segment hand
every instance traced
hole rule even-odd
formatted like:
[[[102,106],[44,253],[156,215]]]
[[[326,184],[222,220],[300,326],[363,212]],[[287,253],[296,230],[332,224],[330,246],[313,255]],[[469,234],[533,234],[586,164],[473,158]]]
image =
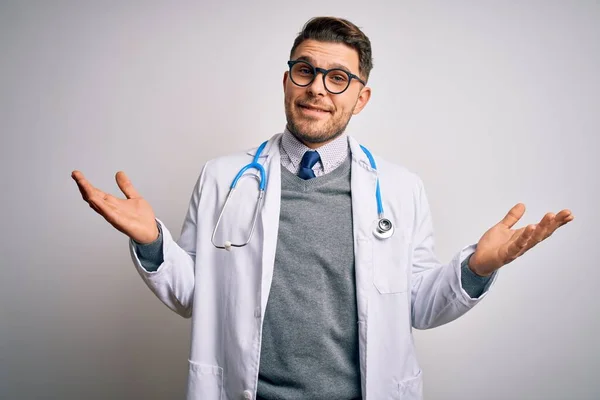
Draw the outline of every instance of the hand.
[[[101,215],[115,228],[140,244],[145,244],[150,243],[157,239],[159,234],[155,219],[155,215],[149,203],[140,196],[131,183],[124,172],[120,171],[115,176],[118,186],[125,195],[127,199],[120,199],[104,192],[92,186],[80,171],[73,171],[71,176],[76,181],[83,198],[95,211]]]
[[[521,218],[525,211],[525,204],[519,203],[513,207],[501,221],[486,232],[479,241],[475,252],[470,259],[469,266],[472,271],[481,276],[488,276],[503,266],[513,261],[530,249],[553,234],[555,230],[574,219],[572,213],[566,209],[561,211],[557,214],[547,213],[538,224],[533,224],[515,230],[511,229]]]

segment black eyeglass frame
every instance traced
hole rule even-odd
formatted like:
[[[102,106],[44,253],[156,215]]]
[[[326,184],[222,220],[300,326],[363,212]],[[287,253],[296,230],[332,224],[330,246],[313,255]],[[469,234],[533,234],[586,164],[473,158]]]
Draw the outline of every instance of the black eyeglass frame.
[[[356,75],[352,73],[341,68],[325,69],[313,66],[311,63],[305,60],[289,60],[288,62],[290,78],[295,85],[302,87],[306,87],[312,84],[318,73],[322,74],[323,83],[324,87],[329,93],[334,94],[340,94],[346,91],[349,87],[353,79],[355,79],[361,83],[366,87],[366,82]],[[326,75],[333,71],[341,71],[348,75],[349,77],[348,83],[345,89],[339,92],[334,92],[328,89],[327,85],[325,81]],[[309,65],[313,70],[313,76],[311,80],[306,84],[302,85],[295,82],[292,76],[292,67],[299,63],[303,63]]]

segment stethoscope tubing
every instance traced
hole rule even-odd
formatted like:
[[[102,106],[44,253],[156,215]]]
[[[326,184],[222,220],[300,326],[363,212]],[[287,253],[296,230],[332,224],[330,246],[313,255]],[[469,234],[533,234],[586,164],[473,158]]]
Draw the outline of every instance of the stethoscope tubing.
[[[236,188],[238,182],[244,173],[249,169],[253,168],[257,170],[260,175],[259,186],[259,190],[264,192],[266,189],[267,178],[266,177],[266,172],[264,168],[258,161],[259,157],[263,150],[267,146],[268,141],[264,141],[258,148],[255,154],[253,161],[242,168],[235,177],[230,186],[230,191]]]
[[[259,210],[263,202],[267,184],[267,175],[263,166],[258,161],[261,154],[269,141],[265,141],[257,148],[252,162],[242,167],[233,180],[230,186],[229,192],[216,222],[211,239],[212,243],[215,247],[220,249],[231,250],[231,247],[243,247],[249,243],[253,235],[258,217]],[[247,240],[241,244],[236,244],[226,241],[222,246],[215,244],[215,237],[226,207],[236,189],[238,182],[245,176],[250,176],[254,178],[258,181],[259,189],[258,199],[255,207],[251,229]],[[394,231],[394,227],[390,220],[385,219],[379,179],[377,175],[376,190],[376,196],[378,219],[374,232],[375,236],[380,239],[385,239],[391,237]],[[369,150],[364,145],[359,145],[367,157],[373,170],[377,172],[377,167],[374,158]],[[256,169],[259,175],[243,175],[250,169]]]
[[[379,177],[377,177],[376,188],[376,194],[377,210],[379,218],[383,218],[384,216],[383,204],[381,196]],[[377,167],[374,158],[369,150],[365,146],[359,145],[369,160],[372,169],[377,171]]]

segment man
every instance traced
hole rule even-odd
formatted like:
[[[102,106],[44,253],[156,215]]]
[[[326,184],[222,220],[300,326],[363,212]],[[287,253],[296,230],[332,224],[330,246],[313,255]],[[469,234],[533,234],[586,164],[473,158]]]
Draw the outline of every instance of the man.
[[[434,256],[431,217],[422,183],[415,174],[372,156],[344,131],[352,115],[360,112],[368,103],[372,90],[366,85],[372,65],[370,41],[360,29],[347,20],[323,17],[309,20],[294,42],[283,81],[287,125],[284,132],[271,138],[262,148],[209,161],[204,167],[195,187],[180,238],[177,243],[122,171],[115,178],[127,199],[118,199],[93,187],[79,171],[72,172],[85,201],[115,227],[129,237],[133,261],[148,286],[165,304],[184,317],[192,317],[192,341],[188,385],[189,399],[377,399],[384,398],[421,399],[422,380],[412,341],[412,328],[427,329],[457,319],[481,300],[493,282],[498,269],[527,251],[574,218],[569,210],[546,214],[538,224],[512,230],[526,209],[519,203],[475,245],[463,248],[449,264],[440,264]],[[254,159],[266,169],[267,189],[253,224],[255,194],[247,184],[234,195],[236,205],[220,214],[236,172]],[[375,194],[379,184],[383,209],[395,228],[392,236],[382,238],[377,226],[380,203]]]

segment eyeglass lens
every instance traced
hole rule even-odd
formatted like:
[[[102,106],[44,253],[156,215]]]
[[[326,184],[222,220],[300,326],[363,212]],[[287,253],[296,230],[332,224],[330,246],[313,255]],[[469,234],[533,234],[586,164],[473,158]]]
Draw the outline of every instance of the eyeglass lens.
[[[350,77],[345,71],[338,69],[331,69],[326,75],[324,81],[326,90],[335,94],[343,92],[348,86],[350,82]],[[309,64],[305,62],[298,62],[291,67],[291,78],[294,83],[299,86],[308,86],[314,80],[316,72],[314,68]]]

